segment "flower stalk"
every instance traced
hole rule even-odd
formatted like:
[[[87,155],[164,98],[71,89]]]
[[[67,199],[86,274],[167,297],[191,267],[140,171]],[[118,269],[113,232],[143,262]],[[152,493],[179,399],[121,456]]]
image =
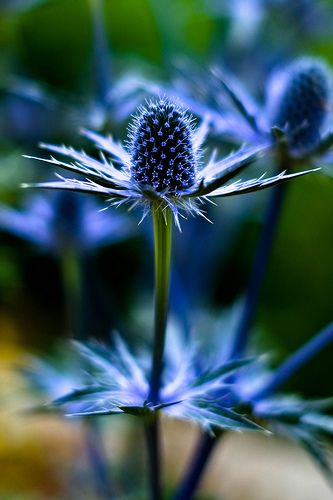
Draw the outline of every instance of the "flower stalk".
[[[189,467],[181,484],[175,494],[174,500],[191,500],[199,484],[203,474],[217,442],[217,436],[207,433],[202,435],[197,445],[192,462],[190,462]]]
[[[261,233],[254,257],[250,276],[244,299],[243,309],[230,352],[230,359],[244,355],[243,354],[246,349],[251,329],[257,308],[257,306],[268,262],[280,217],[283,204],[285,197],[287,185],[283,183],[274,189],[270,197]]]
[[[152,414],[147,416],[144,423],[145,429],[145,434],[147,449],[150,489],[151,500],[161,500],[162,495],[161,492],[161,471],[160,428],[159,430],[160,424],[158,413],[152,412]]]
[[[155,262],[155,287],[154,310],[154,328],[153,347],[152,364],[150,384],[150,389],[148,401],[153,404],[157,404],[159,400],[159,393],[163,368],[163,358],[165,343],[169,300],[170,278],[171,249],[172,245],[172,213],[170,207],[162,207],[160,203],[152,209],[154,234]]]
[[[333,341],[333,323],[330,323],[296,351],[296,352],[289,356],[272,375],[266,383],[261,388],[251,395],[251,399],[256,401],[269,397],[273,394],[288,380],[300,369],[322,350],[330,343]]]
[[[101,0],[90,0],[91,7],[92,23],[93,49],[93,69],[95,76],[95,90],[97,101],[101,106],[108,106],[108,95],[111,87],[110,54],[106,32],[105,20],[104,20],[102,4]]]
[[[153,406],[158,404],[163,368],[163,358],[165,345],[167,321],[169,301],[170,277],[172,238],[172,213],[170,207],[164,207],[159,203],[152,206],[152,210],[154,239],[154,257],[155,281],[153,348],[150,387],[148,398],[148,403]],[[161,496],[161,472],[159,418],[158,412],[153,412],[145,418],[145,432],[147,447],[150,482],[151,500],[160,500]]]
[[[245,295],[243,307],[237,329],[230,348],[229,359],[237,358],[242,356],[246,350],[251,330],[255,316],[262,286],[269,258],[278,226],[287,188],[287,184],[282,184],[274,188],[269,200],[263,225],[253,260],[251,272]],[[222,434],[218,433],[214,436],[208,433],[205,433],[200,436],[195,453],[194,461],[191,463],[175,497],[175,500],[190,500],[195,492],[206,469],[209,460]]]

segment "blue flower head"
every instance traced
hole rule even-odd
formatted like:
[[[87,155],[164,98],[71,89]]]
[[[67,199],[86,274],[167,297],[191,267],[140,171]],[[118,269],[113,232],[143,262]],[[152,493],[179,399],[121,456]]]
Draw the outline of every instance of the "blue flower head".
[[[267,103],[271,108],[271,125],[275,125],[285,130],[288,142],[292,150],[310,150],[319,144],[322,129],[327,119],[331,95],[329,71],[322,61],[309,58],[304,58],[293,63],[280,73],[278,79],[275,76],[276,96],[272,103]]]
[[[184,68],[185,76],[175,85],[180,89],[175,92],[181,101],[185,103],[193,113],[206,118],[214,135],[227,137],[241,143],[266,145],[275,151],[283,143],[282,151],[285,157],[298,159],[313,156],[319,157],[327,153],[333,142],[333,135],[329,130],[329,112],[332,102],[332,84],[330,70],[322,60],[308,57],[304,57],[296,60],[282,68],[274,70],[266,85],[265,94],[265,101],[262,105],[256,101],[238,79],[226,71],[216,67],[209,72],[194,68]],[[207,92],[200,98],[199,91],[203,86]],[[165,89],[166,93],[175,93],[174,89]],[[191,87],[193,79],[196,83],[196,89]],[[155,91],[160,88],[155,86]]]
[[[129,140],[125,148],[110,137],[104,137],[92,132],[84,131],[84,135],[94,142],[101,150],[99,159],[88,155],[83,151],[79,152],[70,147],[42,144],[41,146],[59,155],[69,158],[69,162],[52,157],[48,159],[42,158],[37,159],[59,166],[84,177],[84,180],[64,178],[58,175],[61,181],[26,185],[22,187],[38,187],[90,193],[104,198],[112,204],[118,205],[128,202],[134,207],[140,203],[144,207],[143,218],[155,207],[171,209],[176,223],[179,228],[179,213],[204,215],[199,206],[212,197],[221,197],[247,193],[266,188],[307,172],[287,174],[283,172],[272,177],[229,182],[265,153],[267,145],[260,144],[248,149],[242,149],[220,160],[216,160],[216,154],[212,155],[206,166],[200,167],[200,151],[207,132],[207,124],[205,120],[198,128],[194,127],[193,120],[186,111],[175,104],[172,100],[161,98],[157,102],[149,101],[146,108],[141,106],[129,129]]]
[[[132,179],[142,187],[149,186],[160,192],[167,190],[171,193],[176,194],[185,191],[195,183],[195,174],[198,157],[198,152],[194,147],[194,129],[193,122],[183,109],[168,101],[161,100],[149,103],[148,108],[141,107],[133,123],[130,127],[130,150],[132,162]]]

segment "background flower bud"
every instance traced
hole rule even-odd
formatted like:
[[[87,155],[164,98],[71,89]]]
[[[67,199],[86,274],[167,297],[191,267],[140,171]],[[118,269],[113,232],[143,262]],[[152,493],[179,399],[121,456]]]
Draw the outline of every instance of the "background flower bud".
[[[296,150],[310,150],[317,145],[320,139],[321,131],[327,117],[330,104],[331,94],[331,85],[329,71],[325,64],[319,60],[306,58],[298,60],[286,68],[281,76],[282,82],[279,89],[279,95],[274,107],[275,111],[273,115],[272,125],[276,125],[286,130],[288,141],[291,149]]]

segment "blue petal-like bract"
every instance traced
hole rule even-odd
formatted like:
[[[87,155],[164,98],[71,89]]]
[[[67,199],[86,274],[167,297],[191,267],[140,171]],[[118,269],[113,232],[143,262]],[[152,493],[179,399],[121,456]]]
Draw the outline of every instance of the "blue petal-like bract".
[[[149,186],[158,192],[167,191],[172,194],[180,193],[192,186],[195,182],[196,153],[193,144],[193,128],[190,119],[183,110],[168,100],[162,99],[156,103],[150,102],[146,108],[141,108],[131,128],[131,154],[132,160],[131,171],[133,179],[142,187]]]
[[[331,96],[330,87],[330,79],[327,67],[321,61],[310,59],[301,59],[286,68],[279,99],[276,103],[276,112],[271,124],[286,128],[287,137],[291,148],[298,150],[308,150],[317,145],[320,139],[320,132],[327,116],[329,101]]]

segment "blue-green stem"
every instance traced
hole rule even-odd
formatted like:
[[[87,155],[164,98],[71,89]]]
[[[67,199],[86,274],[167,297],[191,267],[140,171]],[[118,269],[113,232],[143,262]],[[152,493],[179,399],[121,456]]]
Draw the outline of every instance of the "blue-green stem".
[[[261,232],[253,261],[250,277],[246,291],[244,303],[238,326],[229,354],[230,359],[242,356],[246,350],[248,343],[251,330],[255,316],[262,286],[269,258],[279,221],[287,186],[285,183],[274,188],[269,200]],[[208,463],[210,457],[214,450],[220,435],[213,437],[209,434],[203,434],[199,439],[194,459],[191,462],[183,480],[175,496],[175,500],[190,500],[194,494]]]
[[[253,260],[251,272],[244,299],[243,308],[240,319],[230,352],[230,358],[241,357],[246,349],[255,316],[268,262],[279,221],[287,187],[286,183],[273,188],[269,201],[259,240]]]
[[[95,93],[97,101],[101,106],[108,106],[108,96],[111,85],[111,76],[110,57],[106,31],[105,21],[103,13],[103,4],[102,0],[90,0],[92,13],[93,56],[93,62],[94,68],[93,68],[95,80]]]
[[[217,442],[217,437],[207,433],[202,435],[197,445],[193,458],[181,484],[175,494],[174,500],[190,500],[192,497],[200,482],[203,473],[211,456]]]
[[[153,413],[146,417],[144,422],[145,428],[145,434],[148,460],[150,496],[151,500],[161,500],[162,496],[161,477],[161,462],[160,423],[158,413]]]
[[[333,321],[320,331],[294,353],[289,356],[275,371],[264,385],[249,395],[252,401],[257,401],[261,399],[269,397],[273,394],[300,369],[329,344],[333,341]]]
[[[172,215],[171,210],[167,207],[162,208],[160,204],[152,205],[152,211],[154,235],[154,263],[155,273],[154,318],[153,347],[149,395],[148,396],[148,403],[154,406],[159,403],[159,397],[163,372],[165,343],[169,302],[170,276],[172,237]],[[153,413],[145,419],[145,431],[147,447],[150,482],[151,500],[160,500],[162,495],[161,482],[161,463],[159,421],[158,411]]]
[[[78,251],[70,245],[64,245],[61,256],[61,265],[63,286],[65,298],[65,304],[67,320],[67,327],[70,331],[70,335],[77,340],[82,340],[83,334],[81,327],[81,321],[82,291],[82,277],[83,272],[82,267],[82,258]]]
[[[170,276],[171,253],[172,243],[172,214],[169,208],[162,209],[159,204],[152,209],[153,218],[154,236],[154,241],[155,285],[154,310],[154,326],[153,349],[152,364],[149,395],[148,399],[149,403],[156,404],[159,402],[159,396],[163,367],[163,362],[166,334],[167,321],[169,302]]]

